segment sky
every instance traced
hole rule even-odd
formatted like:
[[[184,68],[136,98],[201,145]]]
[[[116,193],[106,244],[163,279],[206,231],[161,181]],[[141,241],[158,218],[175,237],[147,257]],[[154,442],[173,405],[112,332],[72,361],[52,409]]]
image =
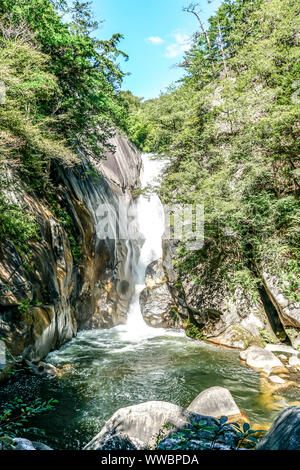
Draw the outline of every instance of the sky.
[[[121,61],[122,70],[131,74],[124,78],[122,89],[129,90],[136,96],[147,99],[156,97],[170,85],[182,76],[183,70],[175,66],[181,61],[185,50],[189,48],[191,35],[200,29],[196,17],[189,13],[183,12],[182,8],[189,5],[190,0],[92,0],[92,9],[97,21],[104,21],[94,35],[100,39],[108,39],[113,33],[121,33],[124,37],[120,44],[120,48],[129,55],[129,62]],[[207,0],[201,0],[202,19],[207,25],[207,20],[217,9],[223,0],[213,0],[209,4]]]

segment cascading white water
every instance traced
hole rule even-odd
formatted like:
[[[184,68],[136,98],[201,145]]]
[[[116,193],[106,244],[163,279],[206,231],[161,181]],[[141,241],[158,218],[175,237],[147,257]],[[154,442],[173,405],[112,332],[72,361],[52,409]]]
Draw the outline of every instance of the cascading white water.
[[[141,246],[138,260],[136,264],[133,268],[133,279],[135,283],[135,292],[131,302],[128,314],[128,319],[126,325],[120,328],[124,339],[138,341],[141,339],[165,334],[165,330],[150,327],[144,321],[141,312],[139,300],[140,294],[145,287],[145,274],[148,265],[154,261],[162,257],[162,236],[165,228],[164,213],[163,206],[157,194],[151,194],[148,196],[140,195],[135,202],[131,213],[134,217],[139,240],[138,241]],[[150,185],[154,185],[156,180],[166,163],[161,160],[154,159],[151,154],[142,154],[143,167],[141,178],[141,186],[143,189]]]

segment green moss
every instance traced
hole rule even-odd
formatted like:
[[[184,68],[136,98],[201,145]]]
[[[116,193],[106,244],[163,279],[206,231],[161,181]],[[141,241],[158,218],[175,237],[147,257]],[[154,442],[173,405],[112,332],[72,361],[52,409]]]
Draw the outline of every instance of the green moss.
[[[202,333],[202,329],[189,319],[188,323],[185,330],[187,336],[193,339],[197,340],[206,339],[204,335]]]

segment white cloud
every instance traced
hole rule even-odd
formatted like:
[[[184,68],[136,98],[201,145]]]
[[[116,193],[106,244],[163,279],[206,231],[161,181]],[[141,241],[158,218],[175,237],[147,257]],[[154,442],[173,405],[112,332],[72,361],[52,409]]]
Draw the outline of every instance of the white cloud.
[[[166,50],[165,57],[169,58],[173,58],[177,57],[189,49],[191,44],[191,40],[190,36],[186,34],[176,33],[175,35],[174,33],[175,42],[166,47]]]
[[[162,44],[164,41],[161,37],[157,36],[152,36],[147,38],[147,41],[151,42],[153,44]]]

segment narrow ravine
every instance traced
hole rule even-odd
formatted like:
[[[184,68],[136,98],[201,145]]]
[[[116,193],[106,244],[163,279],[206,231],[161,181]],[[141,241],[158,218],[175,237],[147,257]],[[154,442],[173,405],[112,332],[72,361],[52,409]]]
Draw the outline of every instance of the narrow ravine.
[[[38,390],[38,394],[45,399],[54,398],[59,401],[54,412],[35,419],[34,424],[46,430],[45,442],[55,449],[81,449],[101,428],[105,422],[119,408],[152,400],[168,401],[185,407],[203,390],[216,385],[225,387],[230,390],[239,407],[248,415],[252,423],[271,423],[278,413],[279,405],[284,407],[297,398],[292,388],[278,399],[277,406],[271,397],[260,394],[260,378],[258,373],[242,365],[237,351],[217,347],[187,338],[182,330],[158,329],[147,326],[143,320],[139,304],[139,296],[144,287],[146,267],[153,261],[161,257],[161,239],[164,229],[162,204],[156,194],[139,196],[135,202],[132,212],[136,226],[140,234],[140,239],[136,241],[141,248],[132,269],[132,278],[135,284],[135,292],[129,309],[126,324],[106,330],[93,330],[80,332],[78,336],[59,350],[51,353],[46,359],[62,370],[61,375],[51,380],[38,380],[35,387],[29,387],[31,391]],[[143,156],[144,168],[142,179],[142,187],[153,184],[161,169],[161,163],[147,155]]]

